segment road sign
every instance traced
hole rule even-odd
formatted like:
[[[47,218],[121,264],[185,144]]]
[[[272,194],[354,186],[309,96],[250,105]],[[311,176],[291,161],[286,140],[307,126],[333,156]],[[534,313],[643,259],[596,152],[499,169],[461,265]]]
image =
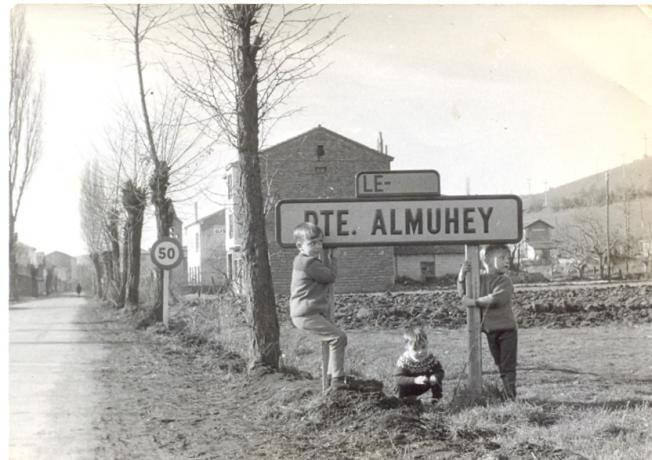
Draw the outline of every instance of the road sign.
[[[361,172],[356,175],[356,197],[361,198],[368,198],[411,197],[423,197],[430,194],[436,195],[440,195],[440,182],[439,173],[434,170],[398,170],[396,171],[379,171]]]
[[[163,237],[156,241],[153,245],[150,251],[150,256],[153,263],[163,270],[170,270],[178,266],[183,261],[183,250],[178,240],[168,237]]]
[[[516,243],[522,239],[522,201],[517,195],[468,195],[463,196],[444,196],[422,199],[417,198],[386,200],[331,199],[315,200],[281,200],[276,207],[276,240],[283,247],[294,247],[293,230],[299,223],[309,221],[318,224],[324,232],[324,245],[332,247],[432,244],[461,244]]]

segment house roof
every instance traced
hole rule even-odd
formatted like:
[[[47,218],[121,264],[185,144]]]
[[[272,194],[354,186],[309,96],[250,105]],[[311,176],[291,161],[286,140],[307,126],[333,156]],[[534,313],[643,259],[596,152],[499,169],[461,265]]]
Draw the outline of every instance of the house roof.
[[[63,256],[69,259],[74,259],[74,257],[60,251],[53,251],[45,256],[46,258],[47,259],[48,259],[54,256]]]
[[[446,254],[464,254],[464,245],[408,245],[406,246],[395,246],[394,250],[396,256],[419,255]]]
[[[368,146],[326,128],[319,124],[318,126],[307,131],[285,140],[279,143],[260,150],[259,154],[266,154],[302,137],[320,131],[337,137],[366,150],[371,153],[378,155],[384,158],[388,158],[390,162],[394,160],[394,158]],[[234,164],[238,162],[233,162],[226,166],[227,171]]]
[[[549,228],[553,228],[555,227],[542,219],[537,219],[524,226],[526,229],[532,226],[534,226],[534,224],[541,223],[549,227]]]
[[[201,218],[196,221],[189,224],[184,227],[186,229],[193,225],[199,224],[200,226],[209,225],[225,225],[225,210],[221,209],[209,215],[205,216]]]

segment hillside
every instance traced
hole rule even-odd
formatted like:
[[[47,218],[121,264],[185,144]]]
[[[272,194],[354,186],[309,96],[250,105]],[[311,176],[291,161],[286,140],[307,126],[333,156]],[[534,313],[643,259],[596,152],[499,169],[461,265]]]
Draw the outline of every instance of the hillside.
[[[605,203],[606,192],[605,173],[609,171],[610,194],[611,202],[623,201],[626,193],[631,198],[652,196],[652,157],[646,157],[618,167],[576,180],[567,184],[552,188],[543,193],[523,196],[524,209],[528,212],[537,212],[547,207],[556,210],[572,207],[577,207],[601,205]]]
[[[555,233],[564,232],[564,227],[575,222],[577,218],[587,218],[601,222],[606,222],[606,196],[605,171],[550,189],[545,193],[523,196],[524,225],[539,219],[544,220],[555,227]],[[645,157],[633,162],[609,170],[610,200],[610,229],[613,234],[624,234],[627,228],[633,238],[652,240],[652,157]]]
[[[648,240],[652,239],[652,197],[646,197],[624,202],[618,202],[610,205],[610,230],[613,235],[625,233],[627,214],[629,214],[629,233],[637,240],[644,239]],[[536,212],[524,212],[524,225],[539,219],[544,220],[555,227],[553,235],[558,236],[565,226],[571,224],[579,217],[588,217],[606,223],[606,206],[600,206],[581,207],[555,210],[549,207]]]

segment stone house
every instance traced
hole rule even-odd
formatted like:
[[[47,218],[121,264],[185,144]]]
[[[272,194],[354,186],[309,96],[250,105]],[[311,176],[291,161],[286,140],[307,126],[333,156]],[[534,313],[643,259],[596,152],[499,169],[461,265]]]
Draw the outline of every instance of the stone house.
[[[393,158],[382,151],[371,148],[319,125],[312,129],[260,152],[262,181],[266,202],[266,231],[269,248],[270,262],[275,292],[279,294],[289,294],[292,261],[296,254],[296,249],[281,248],[276,241],[274,205],[281,199],[355,198],[355,177],[358,172],[389,170]],[[367,292],[385,290],[393,285],[395,277],[394,247],[356,247],[343,249],[338,266],[338,279],[335,285],[336,292]],[[238,209],[233,200],[233,191],[237,189],[238,163],[232,163],[227,169],[225,177],[230,204],[227,208],[226,221],[226,241],[227,273],[237,286],[240,266],[240,250],[237,220]]]
[[[225,210],[223,209],[199,219],[195,213],[195,221],[184,227],[187,252],[188,280],[188,285],[208,287],[225,284],[226,274],[225,229]]]

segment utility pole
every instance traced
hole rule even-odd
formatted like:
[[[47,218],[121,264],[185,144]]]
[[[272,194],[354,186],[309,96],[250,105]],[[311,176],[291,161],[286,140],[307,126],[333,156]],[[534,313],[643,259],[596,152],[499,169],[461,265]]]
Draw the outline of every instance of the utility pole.
[[[609,178],[609,173],[608,170],[605,174],[606,192],[606,241],[607,275],[607,280],[611,282],[610,261],[610,234],[609,209],[610,201]]]

